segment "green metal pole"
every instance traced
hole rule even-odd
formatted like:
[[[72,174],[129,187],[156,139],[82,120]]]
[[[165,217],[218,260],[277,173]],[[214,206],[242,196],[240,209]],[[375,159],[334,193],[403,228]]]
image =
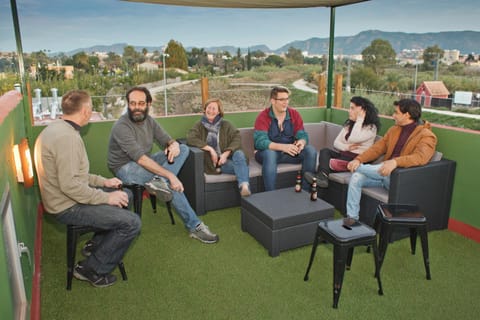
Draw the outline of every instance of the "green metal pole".
[[[16,4],[16,0],[10,0],[11,4],[12,18],[14,26],[15,37],[16,41],[17,51],[18,56],[19,72],[22,88],[23,90],[25,87],[25,83],[24,82],[25,78],[25,74],[23,54],[23,50],[22,46],[20,30],[18,17],[18,13]]]
[[[330,109],[332,105],[332,98],[333,82],[334,60],[334,47],[335,25],[335,7],[331,7],[330,16],[330,25],[329,48],[328,63],[327,86],[327,105],[326,107]]]
[[[24,97],[30,95],[27,91],[26,79],[25,74],[24,59],[22,43],[17,9],[16,0],[10,0],[11,5],[12,17],[14,28],[16,43],[18,59],[18,70],[20,78],[21,84],[21,90]],[[31,110],[29,101],[24,99],[23,98],[24,116],[24,123],[27,137],[31,138],[32,129],[31,116]],[[33,142],[29,138],[30,148]]]

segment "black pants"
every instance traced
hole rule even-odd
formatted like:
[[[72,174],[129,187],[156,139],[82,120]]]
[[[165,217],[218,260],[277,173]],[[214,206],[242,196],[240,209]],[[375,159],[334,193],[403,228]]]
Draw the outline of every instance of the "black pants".
[[[352,153],[351,154],[342,153],[328,148],[324,148],[320,150],[319,157],[319,164],[317,169],[317,173],[323,172],[324,173],[328,176],[331,171],[332,171],[329,166],[330,159],[332,158],[350,161],[354,159],[356,155]]]

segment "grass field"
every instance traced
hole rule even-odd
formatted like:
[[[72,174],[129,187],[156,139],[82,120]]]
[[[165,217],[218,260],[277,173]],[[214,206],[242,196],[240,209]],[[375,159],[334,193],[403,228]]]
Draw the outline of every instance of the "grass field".
[[[480,244],[446,230],[429,233],[430,260],[432,280],[426,280],[420,247],[417,243],[417,255],[410,255],[409,241],[405,239],[390,244],[382,269],[383,297],[377,294],[377,283],[373,276],[374,270],[373,257],[362,248],[356,248],[351,271],[346,271],[338,309],[332,309],[332,245],[319,245],[308,283],[303,278],[310,254],[311,245],[280,253],[278,257],[272,258],[262,246],[247,233],[240,231],[240,207],[210,212],[201,218],[220,236],[220,243],[213,245],[206,245],[189,238],[182,224],[171,225],[165,209],[159,203],[159,214],[151,214],[150,203],[144,202],[142,232],[124,258],[128,281],[119,281],[112,287],[100,289],[94,288],[87,283],[74,279],[72,291],[66,291],[65,228],[49,217],[44,218],[41,284],[41,319],[92,319],[280,319],[476,319],[480,311],[480,288],[476,271],[480,262]]]

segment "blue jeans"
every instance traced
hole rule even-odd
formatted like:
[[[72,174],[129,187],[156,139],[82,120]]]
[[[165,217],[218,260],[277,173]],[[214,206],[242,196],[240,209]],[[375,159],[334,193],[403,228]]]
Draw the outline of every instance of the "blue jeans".
[[[360,201],[362,192],[362,187],[381,187],[389,189],[390,181],[390,176],[384,176],[380,175],[378,171],[383,164],[377,164],[373,165],[369,164],[361,164],[357,169],[352,175],[348,186],[347,203],[346,202],[347,212],[347,216],[359,220],[360,205]]]
[[[312,145],[307,145],[298,156],[294,157],[282,152],[267,149],[255,152],[255,157],[256,161],[262,164],[262,172],[264,183],[265,191],[275,190],[276,185],[277,165],[281,163],[302,163],[302,177],[304,172],[315,172],[317,153],[316,149]],[[302,187],[305,190],[309,190],[310,186],[303,178]]]
[[[238,150],[233,153],[232,159],[228,159],[226,163],[221,166],[221,172],[229,174],[235,174],[238,182],[238,186],[240,187],[242,183],[249,183],[249,170],[246,159],[245,155],[242,150]]]
[[[127,184],[138,184],[143,185],[154,178],[155,174],[147,170],[135,162],[131,161],[123,166],[115,173],[118,178]],[[194,231],[196,226],[200,225],[200,221],[190,205],[184,193],[171,190],[173,195],[172,204],[178,214],[182,220],[186,228],[190,231]],[[169,164],[166,156],[163,151],[159,151],[151,156],[152,159],[164,168],[177,175],[189,155],[189,149],[185,144],[180,144],[180,153],[174,160],[174,164]],[[169,180],[162,177],[162,179]]]
[[[83,266],[93,270],[99,274],[108,274],[115,268],[122,259],[134,238],[139,234],[141,227],[141,221],[138,215],[129,210],[109,205],[98,205],[76,204],[70,208],[56,215],[56,220],[64,224],[70,224],[84,226],[90,226],[105,230],[105,232],[97,233],[92,240],[95,248],[92,253],[85,261]],[[128,189],[129,199],[129,205],[133,198],[131,193]]]

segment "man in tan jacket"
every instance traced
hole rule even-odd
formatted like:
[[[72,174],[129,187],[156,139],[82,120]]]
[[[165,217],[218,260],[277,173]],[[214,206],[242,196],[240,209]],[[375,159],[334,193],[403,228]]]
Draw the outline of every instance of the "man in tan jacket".
[[[390,184],[390,175],[393,170],[398,167],[408,167],[419,166],[427,164],[434,154],[437,141],[435,134],[431,131],[430,124],[420,119],[421,115],[421,106],[416,100],[410,99],[403,99],[398,101],[394,102],[395,110],[393,114],[395,125],[389,129],[383,137],[367,150],[348,163],[348,169],[353,173],[349,183],[347,199],[347,216],[358,221],[359,216],[361,193],[362,187],[383,187],[388,189]],[[363,163],[371,162],[383,155],[385,159],[379,164],[372,165]]]

